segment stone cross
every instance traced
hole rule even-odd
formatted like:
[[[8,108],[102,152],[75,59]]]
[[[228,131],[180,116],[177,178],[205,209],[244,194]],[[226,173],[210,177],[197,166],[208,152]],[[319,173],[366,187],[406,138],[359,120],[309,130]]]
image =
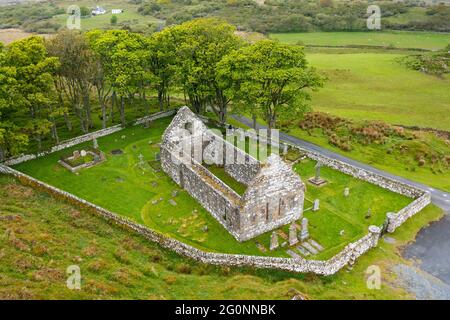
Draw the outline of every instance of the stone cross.
[[[320,200],[319,199],[315,199],[313,205],[313,211],[318,211],[319,209],[320,204]]]
[[[304,241],[309,238],[308,224],[308,220],[307,218],[303,218],[302,221],[302,229],[300,237],[301,242],[302,241]]]
[[[270,249],[271,251],[277,249],[279,247],[278,236],[276,232],[274,232],[276,231],[272,232],[270,244]]]
[[[292,223],[289,228],[289,245],[292,246],[298,243],[297,230],[295,223]]]
[[[350,190],[347,186],[344,190],[344,196],[347,197],[349,196]]]
[[[93,148],[97,150],[99,147],[97,139],[94,137],[93,140]]]
[[[318,181],[320,180],[320,170],[322,165],[320,161],[319,160],[315,166],[315,180]]]

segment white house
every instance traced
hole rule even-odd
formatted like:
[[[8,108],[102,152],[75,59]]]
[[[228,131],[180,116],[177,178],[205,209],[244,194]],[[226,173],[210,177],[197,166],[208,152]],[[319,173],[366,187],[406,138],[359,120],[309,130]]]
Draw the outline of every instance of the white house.
[[[113,14],[118,14],[123,13],[123,9],[112,9],[111,12]]]
[[[106,14],[106,10],[104,8],[97,6],[96,8],[91,11],[91,14],[95,16],[96,15],[101,15]]]

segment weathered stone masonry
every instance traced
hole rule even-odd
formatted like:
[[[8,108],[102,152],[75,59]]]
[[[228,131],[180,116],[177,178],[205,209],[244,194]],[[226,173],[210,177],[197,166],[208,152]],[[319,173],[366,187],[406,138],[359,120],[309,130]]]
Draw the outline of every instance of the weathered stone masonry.
[[[243,241],[302,218],[305,186],[298,175],[276,155],[271,155],[265,163],[261,163],[207,128],[202,121],[187,108],[182,107],[164,133],[161,148],[161,164],[164,171],[178,184],[197,200],[207,210],[239,241]],[[225,171],[236,180],[247,185],[247,191],[241,196],[216,177],[202,165],[203,161],[224,167]]]
[[[353,264],[357,258],[372,248],[376,246],[381,234],[380,228],[373,226],[369,227],[369,233],[355,242],[349,244],[340,252],[330,259],[325,261],[287,258],[264,257],[243,255],[224,254],[205,252],[163,235],[146,227],[91,203],[74,195],[54,187],[8,167],[0,164],[0,174],[12,175],[17,178],[20,182],[45,191],[57,197],[65,199],[82,207],[89,208],[95,213],[107,220],[138,233],[147,239],[179,254],[204,263],[219,265],[236,266],[249,266],[259,268],[273,268],[281,270],[304,273],[313,273],[323,275],[332,275],[348,264]],[[348,165],[337,160],[323,161],[329,159],[295,146],[291,146],[299,149],[312,159],[318,160],[320,156],[320,160],[333,168],[341,171],[345,168],[344,172],[362,180],[370,176],[369,182],[374,183],[382,187],[389,186],[389,190],[411,196],[416,198],[413,202],[399,212],[388,214],[388,220],[387,231],[392,232],[404,222],[429,204],[431,200],[430,194],[407,185]],[[67,148],[78,143],[91,140],[91,136],[87,137],[81,136],[53,148],[53,152]],[[27,155],[12,160],[4,164],[11,165],[36,158],[36,155]],[[102,136],[122,129],[113,127],[100,131]],[[157,117],[173,115],[173,111],[153,115]]]
[[[74,195],[40,181],[6,166],[0,164],[0,174],[5,174],[14,176],[22,183],[30,186],[36,189],[40,189],[50,193],[54,196],[62,198],[72,203],[76,203],[81,207],[90,209],[95,213],[109,221],[138,233],[147,239],[179,254],[193,259],[200,262],[217,265],[236,266],[243,266],[261,268],[269,268],[302,273],[313,273],[323,275],[332,275],[348,264],[354,263],[357,258],[372,248],[376,246],[380,236],[380,228],[373,226],[369,227],[369,233],[357,241],[348,245],[340,252],[330,259],[325,261],[288,258],[267,257],[205,252],[195,248],[177,240],[163,235],[144,226],[89,202]]]

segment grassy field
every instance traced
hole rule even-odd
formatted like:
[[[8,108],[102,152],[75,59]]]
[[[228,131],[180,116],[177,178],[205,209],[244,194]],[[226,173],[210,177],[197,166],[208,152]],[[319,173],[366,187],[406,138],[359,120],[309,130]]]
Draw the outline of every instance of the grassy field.
[[[125,12],[116,15],[117,17],[117,28],[124,24],[130,26],[133,30],[146,29],[149,24],[161,22],[157,19],[150,16],[144,16],[137,12],[138,5],[136,5],[127,1],[119,0],[107,0],[100,3],[98,1],[90,0],[82,0],[76,2],[79,7],[83,6],[92,9],[100,5],[108,12],[105,14],[81,19],[81,30],[86,31],[94,29],[110,29],[115,27],[111,25],[111,9],[121,9]],[[68,16],[65,14],[53,17],[52,20],[63,25],[65,25]],[[58,6],[66,8],[74,3],[70,1],[63,0],[58,2]]]
[[[327,77],[324,87],[317,92],[313,93],[312,105],[315,110],[328,112],[343,117],[360,120],[381,120],[393,124],[411,125],[423,127],[430,127],[449,130],[450,126],[450,76],[440,78],[408,69],[395,60],[402,55],[385,53],[365,53],[343,54],[309,53],[307,57],[311,65],[315,67]]]
[[[382,50],[367,50],[343,48],[338,50],[332,49],[307,49],[307,57],[311,65],[317,68],[327,79],[324,86],[317,92],[313,92],[311,104],[314,110],[360,121],[371,120],[379,120],[392,124],[435,128],[449,131],[450,125],[450,79],[448,75],[441,78],[408,69],[396,61],[407,53]],[[380,169],[420,182],[445,190],[450,190],[449,175],[435,173],[426,168],[414,166],[414,159],[406,159],[404,155],[387,155],[388,145],[379,145],[357,146],[350,152],[343,151],[329,144],[328,139],[322,132],[308,133],[298,128],[291,128],[289,133],[337,152],[349,157],[372,165]],[[283,41],[294,43],[300,40],[307,44],[327,45],[350,45],[354,44],[367,45],[387,45],[391,42],[397,43],[396,47],[433,49],[442,48],[450,42],[450,34],[398,32],[362,33],[319,33],[272,35]],[[430,134],[420,134],[429,147],[445,151],[447,149]],[[404,142],[412,149],[416,148],[414,142]]]
[[[437,50],[445,48],[450,42],[450,34],[446,33],[416,32],[386,31],[384,32],[321,32],[299,33],[290,33],[270,34],[270,38],[278,39],[283,42],[292,43],[294,44],[300,42],[306,45],[333,46],[364,45],[367,46],[381,46],[401,48],[413,48],[433,50]]]
[[[152,128],[132,127],[112,135],[98,139],[100,148],[107,155],[107,161],[95,167],[80,171],[79,175],[74,175],[57,163],[60,156],[82,148],[78,146],[18,165],[17,169],[37,178],[136,221],[177,239],[206,251],[260,255],[289,256],[284,247],[269,253],[270,232],[240,244],[205,210],[192,198],[161,171],[159,162],[153,161],[159,149],[160,136],[171,119],[163,119],[154,122]],[[368,226],[372,224],[381,225],[385,219],[386,212],[399,210],[412,200],[362,181],[357,180],[334,170],[324,169],[324,174],[330,181],[329,185],[318,190],[308,185],[306,196],[310,202],[317,198],[321,199],[322,207],[319,213],[304,213],[312,221],[311,236],[327,249],[318,257],[326,260],[339,251],[342,247],[366,234]],[[225,182],[242,194],[246,188],[220,170],[211,166],[210,170],[223,178]],[[314,175],[314,162],[300,163],[296,168],[305,181],[309,177]],[[349,201],[342,196],[343,190],[347,186],[355,190],[355,201]],[[122,155],[112,155],[110,151],[121,149]],[[370,207],[372,214],[369,220],[364,217]],[[138,159],[141,153],[146,161],[141,165]],[[340,230],[345,230],[345,236],[339,236]],[[288,235],[288,226],[284,226],[283,231]],[[263,245],[267,250],[260,250]],[[209,231],[204,231],[206,225]]]
[[[398,287],[391,267],[398,263],[407,263],[398,254],[399,248],[412,239],[421,227],[441,216],[441,211],[430,206],[391,235],[396,241],[394,245],[380,240],[379,246],[360,258],[351,272],[343,270],[333,276],[325,277],[289,273],[272,270],[259,270],[208,266],[196,263],[165,250],[129,231],[108,223],[103,219],[20,184],[11,178],[0,175],[0,234],[0,299],[289,299],[299,292],[311,299],[403,299],[412,297]],[[366,285],[366,267],[377,264],[382,270],[382,290],[369,290]],[[71,265],[79,265],[81,272],[81,290],[69,290],[66,286],[66,268]]]

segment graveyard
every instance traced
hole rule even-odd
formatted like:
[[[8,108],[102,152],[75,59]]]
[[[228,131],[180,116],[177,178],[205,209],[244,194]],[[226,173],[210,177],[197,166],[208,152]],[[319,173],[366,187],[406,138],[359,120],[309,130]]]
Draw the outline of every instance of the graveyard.
[[[264,256],[287,257],[301,256],[308,259],[328,259],[338,252],[348,244],[367,234],[367,228],[371,225],[380,225],[384,222],[387,212],[395,212],[407,205],[411,199],[326,167],[321,167],[319,172],[315,161],[304,159],[296,163],[293,168],[300,176],[306,187],[304,207],[304,219],[279,228],[273,232],[267,232],[247,241],[239,242],[194,199],[162,171],[159,157],[161,137],[172,118],[164,118],[153,121],[148,128],[141,126],[129,127],[119,132],[97,139],[98,152],[105,157],[93,166],[80,169],[75,174],[61,165],[59,161],[67,155],[77,156],[83,150],[88,157],[88,150],[93,150],[93,142],[88,142],[33,160],[16,165],[15,169],[146,226],[167,236],[174,238],[204,251]],[[292,232],[298,233],[300,238],[305,222],[309,237],[307,243],[300,243],[290,246],[289,237]],[[219,167],[208,168],[226,183],[233,183]],[[237,191],[242,190],[242,185],[229,186]],[[327,181],[317,184],[313,183],[319,173],[319,181]]]

